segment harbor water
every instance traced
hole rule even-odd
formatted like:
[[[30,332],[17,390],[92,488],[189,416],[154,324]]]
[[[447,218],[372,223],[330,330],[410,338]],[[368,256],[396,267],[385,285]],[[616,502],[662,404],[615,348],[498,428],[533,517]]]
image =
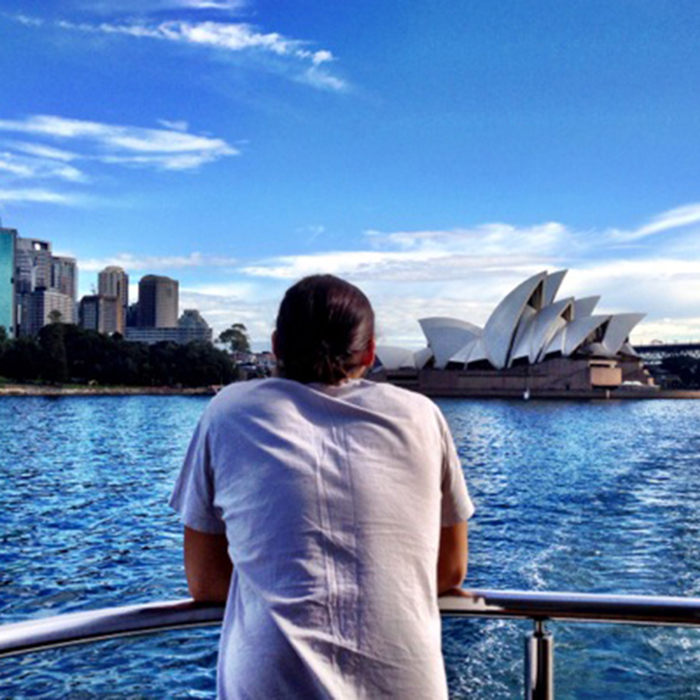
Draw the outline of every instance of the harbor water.
[[[700,401],[569,402],[441,400],[440,404],[452,429],[477,511],[471,523],[468,587],[684,596],[700,596]],[[195,397],[137,397],[1,398],[0,408],[0,624],[66,612],[186,597],[181,551],[181,525],[166,504],[188,440],[208,399]],[[53,698],[214,698],[217,628],[179,631],[59,649],[0,660],[0,698]],[[700,631],[685,628],[554,623],[556,698],[700,698]],[[532,627],[526,622],[471,619],[444,621],[444,647],[451,698],[488,700],[523,697],[523,639]]]

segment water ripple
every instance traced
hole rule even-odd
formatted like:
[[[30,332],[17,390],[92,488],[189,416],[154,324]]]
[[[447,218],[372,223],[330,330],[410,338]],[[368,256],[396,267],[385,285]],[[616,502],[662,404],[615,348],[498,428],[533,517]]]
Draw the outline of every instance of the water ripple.
[[[700,402],[526,402],[446,400],[440,402],[451,426],[478,511],[470,526],[470,585],[476,587],[699,596],[700,588]],[[181,558],[181,528],[166,504],[188,440],[207,399],[170,397],[100,397],[92,398],[4,398],[0,403],[0,502],[0,622],[186,595]],[[0,697],[75,698],[214,697],[217,630],[202,629],[62,649],[0,661]],[[689,698],[700,697],[700,630],[581,624],[555,624],[557,698],[650,698]],[[444,621],[444,647],[452,698],[495,700],[522,696],[522,640],[530,627],[527,623],[489,620]]]

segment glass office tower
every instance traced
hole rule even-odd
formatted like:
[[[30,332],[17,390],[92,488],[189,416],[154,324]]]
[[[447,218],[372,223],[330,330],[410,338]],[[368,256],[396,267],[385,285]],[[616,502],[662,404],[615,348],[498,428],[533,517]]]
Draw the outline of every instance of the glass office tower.
[[[3,326],[9,335],[14,335],[15,325],[15,292],[14,288],[15,256],[17,230],[0,227],[0,326]]]

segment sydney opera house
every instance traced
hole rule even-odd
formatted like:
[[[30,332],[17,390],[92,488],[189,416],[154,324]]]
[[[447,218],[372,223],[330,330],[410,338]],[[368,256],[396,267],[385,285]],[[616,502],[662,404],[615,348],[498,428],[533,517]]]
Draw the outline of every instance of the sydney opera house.
[[[645,316],[641,313],[594,314],[600,296],[556,299],[567,270],[552,273],[542,272],[517,285],[497,306],[483,328],[464,320],[442,317],[424,318],[419,321],[428,345],[417,352],[397,347],[378,346],[375,378],[388,380],[432,395],[563,395],[588,394],[615,389],[621,386],[654,387],[651,378],[629,342],[630,331]]]

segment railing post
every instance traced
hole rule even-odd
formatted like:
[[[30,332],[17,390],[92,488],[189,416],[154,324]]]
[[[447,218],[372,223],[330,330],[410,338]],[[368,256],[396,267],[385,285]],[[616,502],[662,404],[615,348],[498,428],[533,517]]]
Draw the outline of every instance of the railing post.
[[[554,644],[553,635],[545,630],[543,619],[534,619],[535,626],[533,633],[525,638],[525,700],[553,700],[554,696],[553,652]]]

